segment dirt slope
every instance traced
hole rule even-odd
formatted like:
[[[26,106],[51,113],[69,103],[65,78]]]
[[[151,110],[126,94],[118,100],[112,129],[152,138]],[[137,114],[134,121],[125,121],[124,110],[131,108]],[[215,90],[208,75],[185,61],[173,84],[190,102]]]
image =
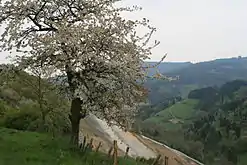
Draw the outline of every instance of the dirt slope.
[[[94,146],[97,146],[101,141],[102,143],[101,152],[108,152],[109,148],[113,145],[113,140],[118,140],[119,154],[123,156],[127,147],[130,147],[129,154],[132,157],[138,157],[153,158],[160,154],[164,163],[165,157],[168,158],[168,165],[203,165],[188,157],[180,152],[163,145],[151,139],[139,135],[133,134],[129,132],[126,132],[116,126],[110,127],[106,124],[106,122],[99,119],[93,115],[89,115],[88,117],[81,122],[81,141],[83,139],[82,134],[87,135],[87,139],[94,138]]]

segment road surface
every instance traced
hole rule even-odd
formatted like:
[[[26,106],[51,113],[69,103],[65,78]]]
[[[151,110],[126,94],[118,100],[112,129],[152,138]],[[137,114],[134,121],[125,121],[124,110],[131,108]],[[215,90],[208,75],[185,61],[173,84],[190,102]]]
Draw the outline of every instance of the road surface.
[[[89,135],[88,138],[92,137],[95,139],[95,143],[103,142],[102,152],[107,152],[112,145],[113,140],[118,140],[118,147],[122,156],[128,146],[130,148],[129,152],[129,156],[134,157],[144,157],[148,159],[151,158],[157,157],[158,154],[161,154],[162,158],[169,157],[169,165],[203,165],[203,164],[178,151],[144,136],[132,134],[133,133],[123,131],[123,130],[116,126],[108,126],[106,122],[97,118],[97,117],[93,115],[89,115],[87,118],[82,121],[81,126],[81,131],[85,134]]]

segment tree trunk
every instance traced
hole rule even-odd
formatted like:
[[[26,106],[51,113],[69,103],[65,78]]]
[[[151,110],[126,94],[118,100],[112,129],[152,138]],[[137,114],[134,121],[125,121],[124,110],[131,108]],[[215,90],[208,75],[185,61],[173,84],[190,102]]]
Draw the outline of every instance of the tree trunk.
[[[79,138],[80,124],[80,120],[86,116],[86,110],[82,110],[82,106],[83,102],[80,98],[76,97],[78,98],[73,98],[71,104],[71,110],[70,108],[71,113],[69,116],[71,123],[71,129],[72,127],[71,136],[71,140],[72,144],[78,145],[79,143]],[[72,71],[69,65],[66,65],[65,70],[66,68],[67,77],[68,79],[69,87],[73,94],[74,94],[75,90],[77,86],[77,84],[73,83],[73,78],[75,78],[75,76],[76,72]]]
[[[76,98],[72,100],[71,107],[71,112],[70,119],[72,128],[71,137],[71,142],[76,145],[80,144],[79,143],[79,131],[80,121],[82,117],[81,114],[81,102],[80,98]]]

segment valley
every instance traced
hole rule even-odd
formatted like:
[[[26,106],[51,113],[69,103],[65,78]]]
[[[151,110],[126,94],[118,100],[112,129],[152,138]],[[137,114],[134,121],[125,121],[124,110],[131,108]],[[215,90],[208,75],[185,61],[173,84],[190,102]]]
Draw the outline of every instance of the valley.
[[[147,82],[147,86],[158,93],[157,97],[151,93],[149,101],[150,105],[143,106],[141,109],[140,118],[136,124],[139,131],[143,134],[167,145],[177,149],[207,164],[244,164],[245,157],[246,151],[239,146],[239,144],[246,145],[245,135],[246,133],[245,117],[246,113],[246,81],[246,58],[235,58],[231,59],[224,59],[200,63],[191,65],[182,69],[168,72],[167,75],[178,75],[181,79],[171,82],[167,82],[162,80]],[[191,86],[190,90],[185,90],[186,87]],[[213,68],[214,72],[210,72]]]

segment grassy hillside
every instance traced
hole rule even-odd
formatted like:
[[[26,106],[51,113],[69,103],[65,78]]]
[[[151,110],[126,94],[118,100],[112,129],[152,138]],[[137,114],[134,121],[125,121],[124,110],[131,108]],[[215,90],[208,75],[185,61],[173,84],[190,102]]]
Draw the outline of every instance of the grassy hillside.
[[[239,80],[235,80],[226,83],[220,87],[207,87],[191,91],[187,99],[176,103],[143,121],[141,125],[143,134],[174,147],[203,162],[206,164],[215,165],[221,164],[232,165],[242,165],[246,164],[247,142],[246,138],[247,130],[247,81]]]
[[[194,99],[187,99],[180,102],[178,102],[171,106],[163,110],[151,117],[142,122],[141,127],[142,133],[147,136],[151,137],[159,141],[177,149],[193,157],[197,157],[189,152],[189,151],[194,150],[196,150],[196,146],[199,144],[193,144],[193,142],[186,141],[184,137],[183,127],[191,123],[193,118],[197,113],[196,106],[198,102],[198,100]]]
[[[191,124],[195,116],[198,115],[198,110],[196,109],[197,103],[198,105],[198,100],[194,99],[185,99],[172,105],[169,107],[164,109],[158,113],[143,121],[142,121],[140,125],[142,133],[147,136],[159,141],[177,149],[201,161],[203,160],[198,157],[198,152],[200,155],[199,147],[200,149],[201,144],[196,142],[191,141],[187,141],[184,136],[184,126]]]
[[[159,113],[158,114],[158,115],[163,116],[165,116],[166,112],[166,111],[170,112],[170,114],[174,117],[172,118],[176,118],[179,119],[184,120],[188,119],[192,117],[193,113],[195,110],[195,108],[194,108],[198,101],[196,100],[190,99],[186,99],[188,100],[184,100],[180,102]]]
[[[198,101],[194,99],[187,99],[170,106],[172,107],[167,108],[153,116],[144,121],[146,123],[151,123],[149,122],[155,123],[163,127],[164,129],[169,130],[176,129],[180,128],[183,123],[189,123],[191,118],[195,115],[195,110],[196,112],[195,106],[197,105]]]
[[[113,160],[105,155],[100,153],[91,152],[87,152],[84,154],[77,149],[73,148],[68,144],[68,139],[60,137],[53,138],[47,134],[43,134],[31,132],[24,132],[10,129],[0,128],[0,164],[3,165],[62,165],[60,164],[67,165],[108,165],[113,164]],[[127,159],[119,158],[119,165],[137,165],[135,161],[131,159]],[[138,164],[143,165],[139,163]]]

